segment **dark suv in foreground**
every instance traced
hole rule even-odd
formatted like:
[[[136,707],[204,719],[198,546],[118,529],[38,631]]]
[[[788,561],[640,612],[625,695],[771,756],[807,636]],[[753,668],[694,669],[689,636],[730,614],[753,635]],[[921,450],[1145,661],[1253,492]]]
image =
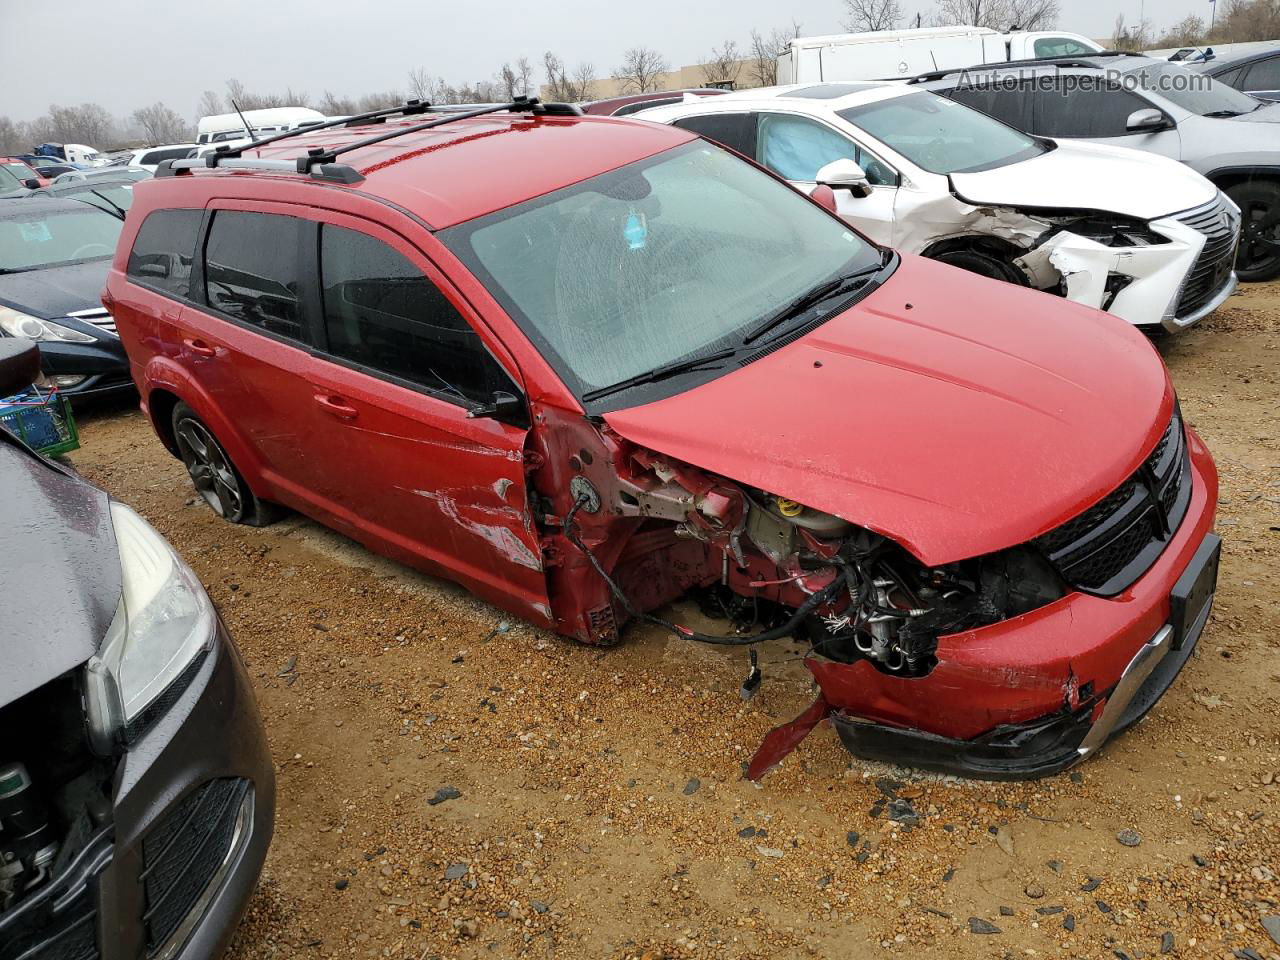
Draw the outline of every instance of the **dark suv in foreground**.
[[[137,513],[79,478],[73,471],[36,454],[0,428],[0,814],[0,960],[206,960],[222,953],[254,887],[272,835],[275,774],[244,666],[199,580],[168,543]],[[0,396],[10,396],[38,374],[37,346],[25,340],[0,340]]]
[[[1167,372],[1146,337],[1114,316],[874,245],[838,219],[830,186],[809,197],[726,149],[674,128],[523,101],[449,115],[413,103],[166,167],[137,188],[106,291],[153,427],[212,508],[232,522],[265,523],[284,504],[391,556],[459,582],[500,607],[584,643],[615,644],[629,619],[655,623],[687,640],[742,647],[789,635],[802,639],[821,692],[805,724],[829,717],[856,752],[990,776],[1039,776],[1073,764],[1147,711],[1187,661],[1208,615],[1216,577],[1216,472],[1206,448],[1181,419]],[[690,593],[731,617],[737,629],[702,634],[660,612]],[[752,771],[757,775],[799,739],[800,727],[770,739]]]

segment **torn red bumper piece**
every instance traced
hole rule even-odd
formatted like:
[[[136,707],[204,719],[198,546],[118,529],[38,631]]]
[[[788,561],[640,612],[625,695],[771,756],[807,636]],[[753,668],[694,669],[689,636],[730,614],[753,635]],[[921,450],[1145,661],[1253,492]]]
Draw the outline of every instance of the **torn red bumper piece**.
[[[812,705],[793,720],[773,728],[764,738],[747,769],[746,778],[753,781],[758,780],[777,765],[799,745],[815,727],[830,715],[832,708],[820,694]]]

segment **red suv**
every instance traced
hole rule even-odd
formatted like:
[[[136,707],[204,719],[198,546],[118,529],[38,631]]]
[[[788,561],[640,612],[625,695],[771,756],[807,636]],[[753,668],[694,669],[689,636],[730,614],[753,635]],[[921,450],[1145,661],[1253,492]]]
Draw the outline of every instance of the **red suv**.
[[[1062,770],[1144,715],[1186,662],[1208,616],[1217,574],[1216,470],[1201,440],[1183,424],[1165,367],[1141,333],[1101,312],[876,247],[818,203],[734,154],[672,127],[578,115],[576,108],[524,102],[441,116],[416,103],[193,160],[170,161],[137,190],[106,291],[152,426],[215,510],[232,522],[264,523],[284,504],[411,565],[459,582],[498,607],[581,642],[612,645],[629,619],[652,621],[693,641],[746,646],[788,635],[806,640],[820,696],[807,713],[768,737],[749,772],[758,776],[827,716],[856,754],[991,777],[1031,777]],[[720,634],[699,633],[656,612],[693,592],[730,621]]]

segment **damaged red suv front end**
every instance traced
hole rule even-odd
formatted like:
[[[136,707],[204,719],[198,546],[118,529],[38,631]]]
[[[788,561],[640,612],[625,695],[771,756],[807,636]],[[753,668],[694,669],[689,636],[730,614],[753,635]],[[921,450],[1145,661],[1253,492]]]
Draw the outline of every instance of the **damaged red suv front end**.
[[[827,717],[853,753],[886,761],[989,778],[1030,778],[1064,770],[1140,719],[1187,662],[1208,616],[1216,575],[1218,541],[1211,531],[1217,496],[1217,471],[1201,440],[1183,423],[1165,368],[1146,339],[1103,315],[906,257],[889,283],[809,334],[710,383],[649,404],[603,413],[601,457],[578,457],[574,483],[591,498],[573,519],[619,589],[612,596],[574,548],[566,548],[552,602],[587,642],[612,643],[625,603],[646,612],[694,588],[713,584],[777,610],[779,620],[820,599],[790,631],[811,643],[807,664],[820,690],[814,706],[767,737],[748,773],[758,778]]]

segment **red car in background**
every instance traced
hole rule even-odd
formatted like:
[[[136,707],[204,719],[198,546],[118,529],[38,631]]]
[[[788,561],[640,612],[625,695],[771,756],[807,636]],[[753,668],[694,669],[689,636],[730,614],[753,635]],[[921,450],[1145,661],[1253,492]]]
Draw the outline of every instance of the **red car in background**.
[[[654,91],[643,93],[625,95],[579,104],[585,114],[599,116],[626,116],[649,108],[682,102],[686,95],[700,98],[718,96],[730,91],[716,88],[689,88],[672,91]]]
[[[987,777],[1027,778],[1063,770],[1144,715],[1186,663],[1208,618],[1217,576],[1217,471],[1199,436],[1183,423],[1167,372],[1149,341],[1127,324],[1098,311],[874,246],[833,215],[829,190],[812,200],[739,156],[673,127],[582,116],[577,108],[526,101],[440,116],[419,103],[284,135],[210,159],[169,161],[136,191],[105,293],[153,427],[212,508],[232,522],[263,524],[284,504],[413,566],[457,581],[500,608],[586,644],[614,645],[632,619],[654,623],[690,641],[744,647],[789,635],[804,640],[820,696],[802,717],[769,735],[749,771],[758,777],[825,718],[860,755]],[[732,620],[722,633],[699,633],[661,611],[697,592]]]
[[[20,158],[0,156],[0,166],[10,172],[22,182],[25,187],[34,188],[47,186],[51,181],[43,176],[36,170]]]

